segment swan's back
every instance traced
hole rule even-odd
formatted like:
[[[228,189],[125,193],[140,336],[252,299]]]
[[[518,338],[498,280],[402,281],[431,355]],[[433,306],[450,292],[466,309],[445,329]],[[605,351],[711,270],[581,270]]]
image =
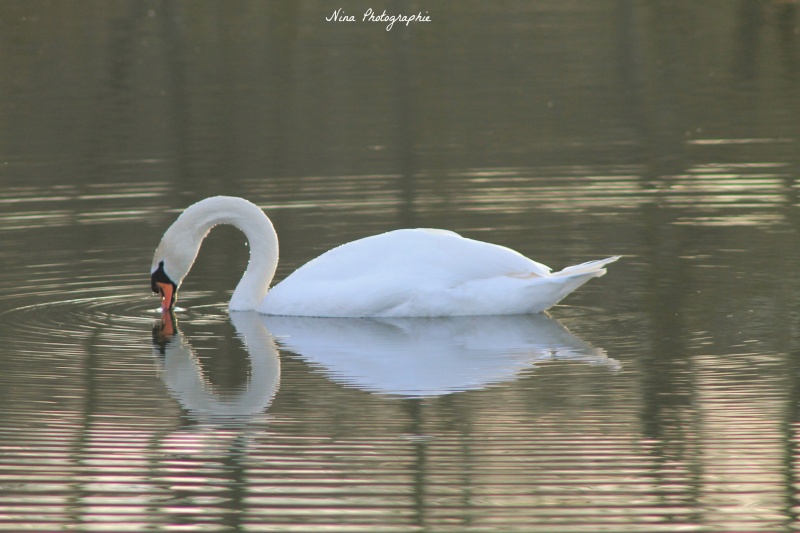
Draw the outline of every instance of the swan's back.
[[[531,295],[524,294],[525,287],[537,285],[540,292],[544,289],[543,282],[552,278],[549,268],[505,247],[465,238],[451,231],[424,229],[403,229],[357,240],[335,248],[304,265],[268,292],[260,311],[267,314],[306,316],[433,316],[519,313],[541,311]],[[560,291],[565,285],[562,280],[557,283]],[[517,297],[508,292],[522,291]],[[592,272],[587,278],[599,275]]]
[[[355,276],[378,277],[386,281],[412,278],[420,281],[439,282],[451,284],[513,272],[535,272],[541,275],[549,273],[549,268],[535,262],[508,248],[462,237],[454,232],[435,229],[401,229],[353,241],[330,250],[303,266],[286,279],[284,283],[295,277],[304,281],[333,281],[350,280]]]

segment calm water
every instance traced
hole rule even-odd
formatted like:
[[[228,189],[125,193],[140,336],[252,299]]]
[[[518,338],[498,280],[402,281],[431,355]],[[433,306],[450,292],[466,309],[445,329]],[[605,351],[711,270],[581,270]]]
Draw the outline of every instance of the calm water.
[[[800,529],[800,344],[800,234],[800,5],[790,1],[678,1],[404,2],[335,4],[359,19],[366,8],[406,14],[428,11],[430,24],[326,23],[334,5],[327,2],[25,2],[0,3],[0,531],[170,532],[232,531],[275,532],[788,532]],[[174,216],[195,200],[221,193],[246,197],[266,209],[282,238],[278,279],[328,248],[365,235],[405,226],[440,227],[508,246],[555,268],[619,253],[625,258],[543,316],[389,320],[267,318],[251,313],[228,314],[226,304],[248,258],[243,236],[229,227],[212,231],[183,289],[177,321],[162,323],[148,285],[151,253]]]

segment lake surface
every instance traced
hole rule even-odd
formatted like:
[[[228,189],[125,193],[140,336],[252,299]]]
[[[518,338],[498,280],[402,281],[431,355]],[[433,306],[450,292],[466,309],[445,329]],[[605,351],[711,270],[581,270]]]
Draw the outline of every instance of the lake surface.
[[[336,4],[356,22],[327,22],[334,5],[327,2],[98,2],[3,2],[0,11],[0,531],[171,532],[725,532],[798,530],[800,471],[800,273],[798,183],[800,168],[800,5],[785,1],[680,1],[405,2]],[[215,194],[242,195],[268,212],[282,241],[277,280],[338,243],[400,227],[440,227],[513,248],[554,268],[618,254],[624,258],[545,315],[392,320],[282,318],[227,312],[228,300],[248,259],[244,236],[231,227],[212,231],[184,285],[175,321],[162,321],[148,283],[151,256],[164,231],[186,205]],[[430,22],[384,24],[360,21],[366,8],[400,14],[428,13]]]

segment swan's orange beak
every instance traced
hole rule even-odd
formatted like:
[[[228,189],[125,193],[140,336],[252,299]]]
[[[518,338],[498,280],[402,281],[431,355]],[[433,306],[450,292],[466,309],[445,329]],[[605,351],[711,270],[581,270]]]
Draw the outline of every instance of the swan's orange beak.
[[[156,285],[162,298],[161,305],[162,312],[166,313],[174,307],[177,297],[174,285],[170,283],[156,282]]]

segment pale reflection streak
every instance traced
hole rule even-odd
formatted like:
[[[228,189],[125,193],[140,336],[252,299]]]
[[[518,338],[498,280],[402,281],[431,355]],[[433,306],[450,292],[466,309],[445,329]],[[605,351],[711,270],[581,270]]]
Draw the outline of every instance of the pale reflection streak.
[[[636,169],[609,169],[612,173],[605,175],[589,173],[589,169],[552,168],[549,177],[547,168],[537,169],[537,179],[518,180],[525,175],[525,169],[516,169],[516,179],[509,169],[498,169],[495,174],[485,169],[468,174],[474,178],[462,186],[462,194],[468,210],[496,210],[500,208],[505,212],[522,212],[537,209],[565,212],[602,212],[638,208],[651,203],[676,209],[683,224],[708,225],[710,213],[716,215],[712,220],[717,224],[724,220],[728,225],[770,225],[785,222],[783,213],[769,211],[786,206],[791,199],[787,194],[786,180],[792,176],[787,164],[754,162],[738,164],[706,164],[690,168],[680,175],[662,176],[657,180],[646,183]]]
[[[786,452],[785,404],[774,400],[783,393],[787,380],[794,377],[782,375],[783,357],[758,353],[694,356],[692,371],[695,376],[698,415],[701,419],[698,444],[703,466],[697,498],[704,511],[704,517],[722,528],[732,531],[749,531],[770,523],[776,526],[786,524],[796,512],[792,500],[792,488],[785,487],[787,468],[793,460]]]
[[[140,220],[151,214],[161,212],[154,208],[146,208],[130,209],[131,205],[140,203],[144,199],[153,199],[162,198],[166,189],[162,183],[148,182],[135,183],[91,184],[79,187],[70,185],[45,187],[15,187],[5,191],[0,203],[4,208],[0,213],[0,230],[16,230],[55,227],[63,227],[78,224],[118,221],[129,221]],[[59,205],[69,205],[69,208],[61,209]]]
[[[704,163],[687,169],[680,174],[660,176],[658,180],[644,180],[641,167],[619,165],[603,169],[580,167],[498,168],[475,169],[443,176],[420,173],[415,176],[414,209],[432,211],[443,205],[465,211],[527,212],[534,208],[571,213],[638,208],[645,204],[656,203],[682,210],[689,207],[700,209],[698,213],[685,213],[679,221],[683,224],[773,225],[783,222],[783,214],[763,211],[785,206],[792,199],[787,196],[786,182],[791,176],[791,169],[784,163],[754,161],[747,163]],[[0,214],[0,228],[14,230],[88,223],[138,220],[163,213],[159,205],[130,210],[129,203],[164,196],[163,183],[119,183],[113,191],[103,187],[15,188],[1,201],[12,208]],[[304,186],[289,198],[275,185],[282,181],[252,184],[252,195],[267,199],[260,204],[267,209],[345,209],[363,214],[399,206],[398,192],[403,186],[402,177],[393,175],[329,177],[310,176],[291,179]],[[756,139],[702,140],[686,141],[698,149],[728,144],[737,145],[760,141]],[[59,209],[59,204],[85,202],[85,209]],[[324,186],[327,197],[323,203],[318,200],[318,189]],[[364,198],[364,190],[374,191],[368,202]],[[115,207],[112,202],[124,202],[125,206]]]

